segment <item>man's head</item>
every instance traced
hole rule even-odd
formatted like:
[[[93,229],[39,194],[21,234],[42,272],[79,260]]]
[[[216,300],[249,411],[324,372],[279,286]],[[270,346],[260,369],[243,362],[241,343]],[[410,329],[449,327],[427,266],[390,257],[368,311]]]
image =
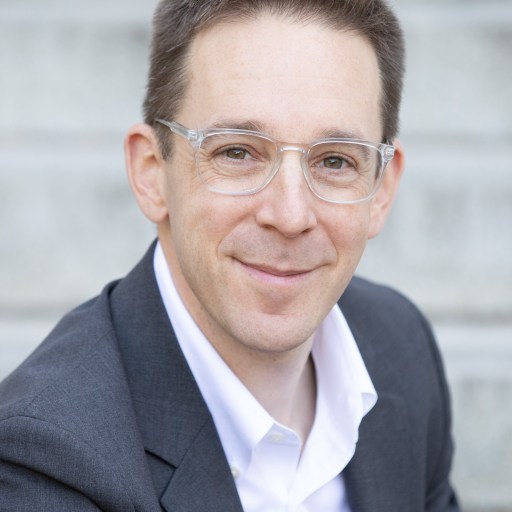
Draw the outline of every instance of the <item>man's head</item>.
[[[145,122],[152,125],[157,118],[174,118],[180,108],[190,76],[187,63],[192,42],[197,34],[209,27],[222,23],[232,23],[251,20],[266,12],[300,22],[316,21],[323,26],[336,30],[350,31],[365,37],[371,44],[377,57],[382,84],[381,110],[383,131],[381,141],[391,141],[397,136],[399,124],[399,110],[401,98],[404,68],[404,43],[401,29],[397,19],[384,0],[189,0],[162,0],[154,14],[154,27],[149,77],[144,107]],[[160,127],[156,127],[164,157],[169,153],[169,140],[167,132]]]
[[[149,86],[160,90],[162,105],[153,111],[147,101],[148,122],[158,115],[195,130],[221,125],[227,128],[253,127],[288,148],[273,179],[260,192],[243,195],[221,194],[206,187],[197,170],[198,161],[191,142],[164,129],[158,137],[150,124],[134,126],[126,138],[127,167],[132,188],[145,215],[158,226],[158,234],[178,292],[195,321],[222,356],[234,366],[249,353],[290,354],[304,346],[344,290],[353,275],[367,241],[381,230],[394,197],[403,165],[402,150],[396,140],[396,156],[389,164],[378,192],[365,202],[338,204],[326,201],[311,192],[301,168],[301,152],[313,141],[333,136],[367,140],[378,144],[390,130],[382,116],[383,85],[381,63],[369,39],[358,30],[341,29],[316,15],[299,14],[268,7],[252,15],[233,17],[231,10],[221,19],[208,16],[187,46],[182,76],[185,80],[177,101],[166,103],[168,84]],[[266,158],[256,147],[221,147],[217,156],[231,167],[241,154],[247,163]],[[330,170],[331,151],[312,163],[325,173],[325,183],[332,183],[334,171]],[[159,140],[172,140],[172,153],[163,154]],[[378,2],[365,2],[367,15],[371,18]],[[162,58],[160,66],[176,67]],[[336,10],[340,2],[324,2]],[[285,1],[270,3],[274,6],[289,5]],[[179,21],[177,30],[188,31]],[[183,2],[181,9],[188,10],[189,2]],[[165,37],[162,27],[156,39]],[[350,168],[353,162],[339,158]],[[206,2],[218,7],[225,2]],[[360,1],[349,4],[360,9]],[[229,2],[233,7],[244,2]],[[172,9],[178,17],[180,8]]]

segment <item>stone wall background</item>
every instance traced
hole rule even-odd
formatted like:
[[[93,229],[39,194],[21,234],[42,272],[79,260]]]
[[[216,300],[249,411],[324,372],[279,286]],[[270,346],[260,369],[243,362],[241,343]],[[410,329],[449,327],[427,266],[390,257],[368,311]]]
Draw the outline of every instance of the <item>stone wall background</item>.
[[[385,232],[370,244],[359,270],[361,274],[401,289],[421,306],[435,325],[452,389],[457,449],[453,478],[467,512],[512,511],[512,141],[512,0],[394,0],[404,25],[408,44],[408,71],[402,117],[402,140],[407,149],[408,163],[397,204]],[[37,344],[66,310],[97,293],[107,281],[123,276],[139,258],[156,231],[137,211],[125,178],[122,145],[125,129],[140,118],[140,105],[144,90],[150,17],[156,0],[67,1],[61,0],[0,0],[0,379],[13,369]]]

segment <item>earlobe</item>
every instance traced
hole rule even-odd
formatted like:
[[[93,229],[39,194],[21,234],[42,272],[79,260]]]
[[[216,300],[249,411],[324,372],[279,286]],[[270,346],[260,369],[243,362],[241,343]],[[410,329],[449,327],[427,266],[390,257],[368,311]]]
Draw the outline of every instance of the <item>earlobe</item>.
[[[395,152],[395,156],[386,168],[382,183],[376,195],[372,200],[370,207],[370,224],[368,238],[373,238],[382,230],[396,195],[401,177],[404,169],[405,161],[404,150],[402,145],[399,140],[394,140]]]
[[[162,222],[168,215],[164,192],[164,163],[159,150],[154,130],[148,124],[139,124],[132,127],[126,136],[124,145],[126,168],[130,185],[139,206],[146,217],[155,224]]]

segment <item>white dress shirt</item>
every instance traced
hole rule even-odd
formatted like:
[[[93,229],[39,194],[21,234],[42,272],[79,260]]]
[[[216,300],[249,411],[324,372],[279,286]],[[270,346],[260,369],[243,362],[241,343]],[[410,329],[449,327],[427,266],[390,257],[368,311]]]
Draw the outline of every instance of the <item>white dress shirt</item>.
[[[363,417],[376,403],[377,395],[352,334],[340,309],[336,304],[317,330],[312,349],[312,357],[316,368],[317,390],[315,420],[304,447],[299,437],[294,431],[273,419],[226,364],[203,334],[186,309],[174,285],[161,248],[157,243],[154,259],[154,266],[159,290],[179,343],[213,418],[245,512],[350,512],[341,473],[355,452],[359,425]]]

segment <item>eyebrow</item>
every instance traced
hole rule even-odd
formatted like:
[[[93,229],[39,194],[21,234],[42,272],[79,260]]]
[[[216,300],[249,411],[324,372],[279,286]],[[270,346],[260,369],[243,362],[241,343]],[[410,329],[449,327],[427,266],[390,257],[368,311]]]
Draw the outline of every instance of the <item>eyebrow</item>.
[[[256,131],[265,133],[266,131],[263,123],[253,120],[249,120],[243,121],[226,119],[222,119],[209,126],[209,128],[230,129],[238,129],[243,130]]]
[[[334,128],[324,130],[319,134],[321,139],[328,138],[357,139],[365,139],[362,135],[357,133],[353,131],[347,131],[341,130]]]
[[[268,128],[262,123],[256,120],[247,120],[243,121],[225,118],[217,121],[208,127],[210,128],[217,129],[236,129],[254,131],[270,135]],[[347,131],[336,128],[327,128],[318,133],[318,136],[313,140],[326,139],[365,139],[361,135],[353,131]]]

